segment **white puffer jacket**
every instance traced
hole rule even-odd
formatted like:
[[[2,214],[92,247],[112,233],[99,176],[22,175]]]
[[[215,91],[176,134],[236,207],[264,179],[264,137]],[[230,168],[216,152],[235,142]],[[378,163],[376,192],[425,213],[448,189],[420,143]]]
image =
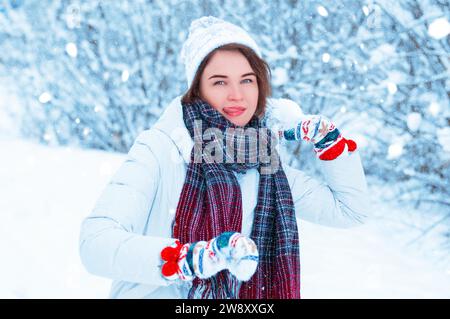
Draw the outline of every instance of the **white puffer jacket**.
[[[143,131],[136,139],[128,154],[127,158],[115,174],[98,199],[92,212],[82,223],[80,237],[80,253],[82,261],[88,271],[96,275],[113,279],[110,298],[186,298],[190,283],[169,282],[162,278],[160,270],[161,265],[160,252],[164,247],[172,243],[171,228],[182,187],[184,182],[193,142],[184,124],[180,100],[182,96],[177,96],[170,104],[160,118],[151,129]],[[366,181],[358,150],[350,155],[346,152],[333,161],[319,161],[325,177],[326,183],[321,182],[292,167],[282,164],[291,188],[297,218],[332,227],[348,227],[362,224],[369,215]],[[243,219],[242,234],[249,236],[251,231],[254,209],[257,197],[259,174],[255,168],[244,174],[236,174],[241,188],[243,207]]]

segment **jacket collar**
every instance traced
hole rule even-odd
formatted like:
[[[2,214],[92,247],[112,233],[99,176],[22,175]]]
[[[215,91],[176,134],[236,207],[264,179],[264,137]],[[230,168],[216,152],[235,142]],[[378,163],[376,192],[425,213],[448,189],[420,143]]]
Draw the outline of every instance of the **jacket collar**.
[[[171,101],[153,127],[163,132],[171,139],[178,149],[186,164],[190,162],[191,151],[194,145],[194,142],[191,137],[189,132],[184,124],[182,108],[181,101],[182,96],[180,95],[175,98]]]

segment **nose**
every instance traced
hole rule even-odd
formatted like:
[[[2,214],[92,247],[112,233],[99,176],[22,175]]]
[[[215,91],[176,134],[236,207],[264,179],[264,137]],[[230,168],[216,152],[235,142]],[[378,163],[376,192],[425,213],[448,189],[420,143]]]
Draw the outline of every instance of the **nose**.
[[[234,84],[229,86],[230,88],[228,94],[228,98],[231,100],[242,100],[243,96],[243,95],[239,86],[239,85]]]

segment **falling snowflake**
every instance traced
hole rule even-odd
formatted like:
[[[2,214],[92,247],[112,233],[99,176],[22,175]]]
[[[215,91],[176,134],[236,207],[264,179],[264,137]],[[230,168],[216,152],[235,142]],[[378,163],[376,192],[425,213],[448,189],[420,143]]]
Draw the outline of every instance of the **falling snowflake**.
[[[65,49],[68,55],[72,57],[72,58],[76,58],[78,52],[76,44],[75,44],[71,42],[69,43],[67,43]]]
[[[43,103],[44,104],[50,102],[52,99],[52,97],[50,93],[48,92],[43,92],[39,97],[39,102]]]
[[[326,8],[322,6],[318,6],[317,8],[317,12],[320,13],[318,14],[324,17],[327,17],[328,16],[328,12]]]
[[[438,40],[446,37],[450,32],[450,24],[446,18],[440,18],[435,20],[429,25],[428,32],[429,36]]]

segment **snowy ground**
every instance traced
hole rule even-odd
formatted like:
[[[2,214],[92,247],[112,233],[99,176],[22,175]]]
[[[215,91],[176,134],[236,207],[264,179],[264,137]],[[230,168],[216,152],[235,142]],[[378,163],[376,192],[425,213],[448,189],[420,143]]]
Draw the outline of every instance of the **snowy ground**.
[[[107,298],[110,281],[87,273],[82,266],[78,254],[78,237],[81,220],[88,214],[101,190],[122,161],[123,155],[66,148],[50,148],[28,142],[0,137],[0,147],[3,151],[0,160],[0,208],[2,219],[0,226],[0,298]],[[329,228],[304,222],[300,223],[301,237],[302,290],[303,298],[450,298],[450,272],[436,265],[432,258],[423,258],[423,254],[413,248],[406,249],[404,245],[406,237],[398,234],[392,225],[384,219],[377,219],[363,226],[346,230]],[[374,201],[374,206],[378,213],[387,212],[392,216],[396,215],[392,208]]]

